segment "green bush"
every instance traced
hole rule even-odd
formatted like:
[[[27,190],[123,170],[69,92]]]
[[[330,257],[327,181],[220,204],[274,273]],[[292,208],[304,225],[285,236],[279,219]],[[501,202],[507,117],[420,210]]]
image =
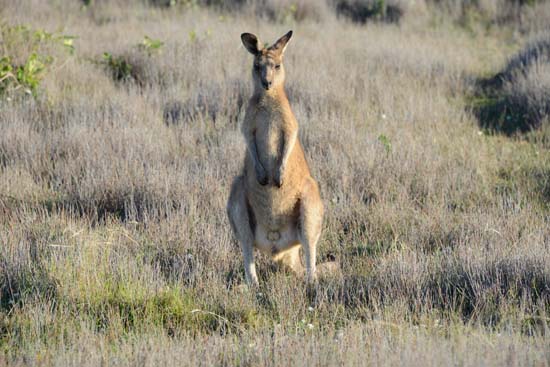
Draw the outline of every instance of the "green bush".
[[[19,91],[36,96],[41,81],[49,67],[56,62],[59,56],[55,49],[63,49],[64,53],[74,54],[74,48],[73,41],[75,37],[54,33],[50,33],[43,30],[33,30],[25,26],[1,26],[0,31],[4,55],[0,60],[0,96],[10,94]],[[21,44],[26,45],[25,51],[21,53]]]
[[[105,52],[98,64],[103,65],[110,74],[112,78],[115,82],[134,82],[140,85],[144,84],[147,78],[147,74],[146,69],[151,57],[161,52],[164,43],[159,40],[153,39],[145,35],[143,41],[127,52],[119,55],[115,55],[109,52]]]
[[[133,67],[128,59],[123,56],[114,56],[108,52],[103,53],[103,58],[102,62],[111,73],[113,80],[118,81],[127,81],[131,79],[136,79],[136,75],[132,73]]]
[[[40,55],[33,53],[28,58],[24,65],[18,66],[14,66],[10,58],[11,57],[3,57],[0,61],[0,94],[7,92],[15,91],[21,88],[28,94],[36,95],[39,84],[43,73],[47,66],[52,63],[52,58],[47,56]]]

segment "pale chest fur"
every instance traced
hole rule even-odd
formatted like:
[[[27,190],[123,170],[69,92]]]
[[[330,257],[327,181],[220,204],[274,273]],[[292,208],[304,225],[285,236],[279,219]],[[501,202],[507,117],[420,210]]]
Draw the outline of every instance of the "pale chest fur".
[[[245,121],[246,125],[244,131],[253,133],[259,162],[264,168],[269,178],[269,184],[263,186],[258,183],[255,173],[253,161],[248,153],[245,161],[247,181],[247,196],[259,226],[263,227],[267,230],[278,230],[294,223],[298,215],[297,208],[299,197],[299,190],[304,176],[309,176],[309,172],[299,143],[293,145],[289,152],[284,175],[284,184],[280,188],[273,186],[273,178],[281,163],[283,154],[285,132],[297,128],[296,123],[287,103],[282,104],[275,100],[261,100],[248,106],[250,119]]]
[[[268,175],[272,177],[279,165],[282,152],[282,145],[283,141],[282,128],[284,122],[282,114],[278,110],[263,109],[259,109],[255,117],[255,126],[256,124],[255,134],[256,142],[260,161],[268,173]]]

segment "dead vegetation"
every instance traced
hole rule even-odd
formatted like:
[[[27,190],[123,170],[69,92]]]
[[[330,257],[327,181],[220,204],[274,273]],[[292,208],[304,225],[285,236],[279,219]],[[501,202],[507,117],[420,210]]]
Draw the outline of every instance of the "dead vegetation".
[[[21,365],[314,365],[546,365],[549,359],[548,322],[550,315],[550,166],[546,44],[539,34],[548,3],[524,4],[517,19],[499,23],[473,17],[467,22],[458,21],[450,3],[442,7],[426,1],[407,8],[397,25],[376,21],[356,24],[338,16],[328,3],[321,19],[292,17],[256,18],[254,5],[244,1],[237,10],[177,2],[165,7],[138,0],[71,2],[1,1],[2,28],[25,24],[29,29],[74,37],[72,55],[60,42],[42,43],[33,51],[55,59],[40,75],[35,94],[4,89],[0,101],[0,364]],[[272,40],[292,27],[296,36],[285,60],[289,98],[300,125],[300,133],[314,176],[319,179],[327,213],[318,259],[336,259],[344,270],[340,275],[323,279],[311,290],[293,276],[270,269],[267,260],[259,259],[262,288],[258,293],[241,289],[245,273],[224,212],[231,178],[240,170],[244,148],[239,131],[243,103],[250,94],[248,56],[240,44],[239,33],[252,30]],[[507,97],[505,107],[528,114],[531,123],[527,133],[504,134],[471,107],[485,104],[475,81],[501,75],[499,84],[484,85]],[[19,41],[11,43],[2,32],[0,49],[14,67],[24,65],[30,51]],[[104,54],[131,64],[130,78],[117,78]]]

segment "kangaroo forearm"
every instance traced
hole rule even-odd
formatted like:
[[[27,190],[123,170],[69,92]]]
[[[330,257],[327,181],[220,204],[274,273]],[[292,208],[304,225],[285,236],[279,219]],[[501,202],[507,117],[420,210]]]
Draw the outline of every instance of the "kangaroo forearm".
[[[259,157],[255,140],[253,136],[251,138],[247,139],[247,148],[251,158],[253,164],[255,169],[258,170],[262,168],[264,168],[263,167],[260,161]]]
[[[280,166],[281,170],[285,171],[284,170],[288,161],[291,152],[297,140],[297,131],[291,132],[293,133],[283,135],[283,146],[281,159]]]

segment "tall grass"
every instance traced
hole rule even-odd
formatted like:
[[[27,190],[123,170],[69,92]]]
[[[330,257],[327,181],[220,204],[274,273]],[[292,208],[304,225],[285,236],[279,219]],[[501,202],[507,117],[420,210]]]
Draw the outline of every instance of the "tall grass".
[[[423,3],[406,11],[398,25],[372,21],[360,26],[334,16],[334,8],[327,7],[322,18],[258,17],[253,12],[184,3],[165,7],[142,1],[47,2],[32,1],[0,3],[4,30],[22,23],[32,29],[76,36],[72,55],[59,44],[40,44],[39,53],[53,56],[54,62],[42,72],[36,95],[7,92],[0,99],[0,364],[21,365],[394,365],[549,365],[548,321],[550,316],[550,158],[546,123],[526,135],[508,136],[481,127],[469,104],[476,79],[497,73],[512,55],[526,44],[536,30],[512,31],[519,23],[499,23],[485,29],[481,19],[471,28],[453,21],[454,14]],[[242,31],[252,31],[268,42],[291,28],[296,31],[285,60],[289,97],[314,176],[319,180],[327,214],[317,260],[335,259],[342,270],[308,289],[302,280],[273,268],[268,260],[258,255],[261,289],[256,292],[245,287],[241,256],[231,233],[224,209],[231,180],[241,170],[244,146],[239,130],[244,104],[251,92],[250,59],[238,39]],[[3,32],[1,52],[27,57],[24,43],[10,43]],[[548,74],[545,64],[525,78],[534,83]],[[118,78],[116,61],[127,62],[128,77]],[[145,37],[164,43],[153,51],[143,47]],[[525,88],[536,99],[542,96],[527,84],[516,83],[513,88]]]

